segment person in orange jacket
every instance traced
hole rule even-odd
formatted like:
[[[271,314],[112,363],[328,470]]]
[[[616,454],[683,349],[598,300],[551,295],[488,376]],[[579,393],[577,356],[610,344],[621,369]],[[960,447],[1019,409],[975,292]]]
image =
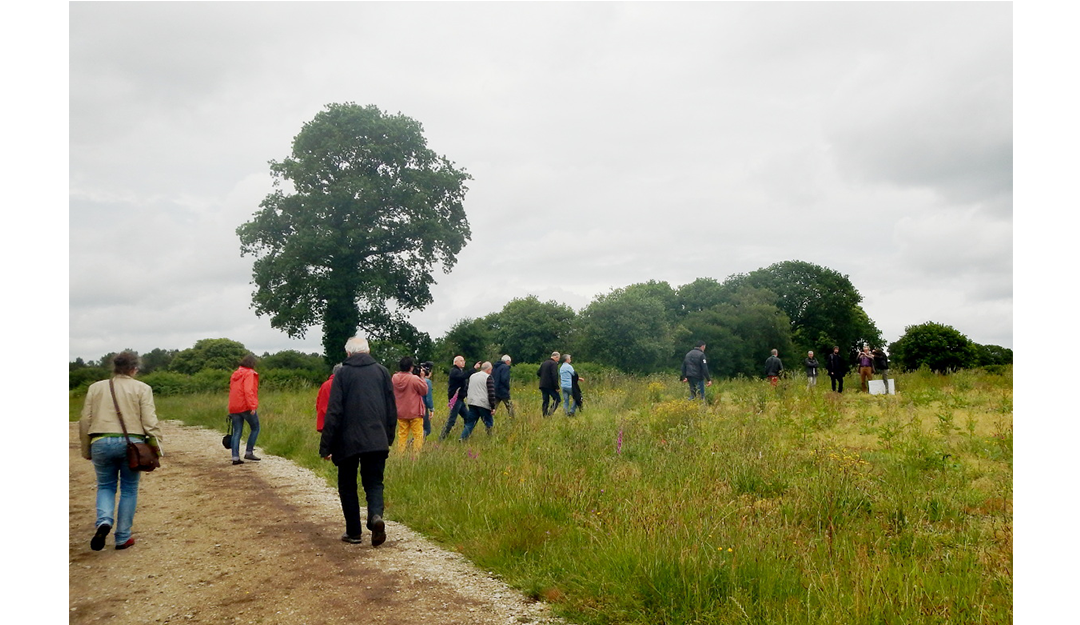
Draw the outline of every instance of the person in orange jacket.
[[[257,413],[258,403],[258,375],[254,368],[257,363],[255,356],[249,353],[242,359],[238,368],[231,376],[228,408],[232,429],[231,449],[233,466],[245,463],[239,456],[239,448],[244,422],[248,423],[250,431],[247,441],[245,459],[253,461],[262,460],[253,454],[260,427]]]

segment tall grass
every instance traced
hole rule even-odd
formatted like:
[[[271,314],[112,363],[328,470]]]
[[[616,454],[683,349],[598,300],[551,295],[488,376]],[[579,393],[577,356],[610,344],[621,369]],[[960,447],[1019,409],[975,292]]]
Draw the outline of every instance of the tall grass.
[[[573,620],[589,624],[794,623],[1011,623],[1012,616],[1012,381],[1010,367],[1002,375],[970,370],[947,376],[919,373],[897,376],[898,396],[805,390],[799,381],[784,381],[777,389],[757,380],[719,381],[709,389],[707,405],[686,401],[686,386],[665,377],[636,378],[614,375],[588,380],[585,409],[574,418],[539,416],[540,395],[533,387],[514,387],[518,416],[497,415],[492,437],[479,428],[465,444],[456,440],[428,441],[418,459],[392,454],[387,471],[387,514],[459,552]],[[262,395],[260,445],[270,453],[285,455],[333,480],[333,468],[317,458],[313,390]],[[162,398],[158,403],[161,416],[219,428],[224,424],[225,395]],[[440,431],[446,404],[437,409],[433,432]]]

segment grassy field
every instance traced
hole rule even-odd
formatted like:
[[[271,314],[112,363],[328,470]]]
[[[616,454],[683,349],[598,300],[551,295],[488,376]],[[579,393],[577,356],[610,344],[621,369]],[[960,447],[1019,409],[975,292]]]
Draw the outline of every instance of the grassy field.
[[[849,624],[886,623],[1008,623],[1012,622],[1012,375],[1009,367],[1000,374],[972,371],[942,377],[924,372],[897,376],[898,396],[857,394],[853,377],[844,395],[830,394],[826,377],[812,393],[799,380],[783,381],[778,389],[758,380],[721,381],[711,386],[707,406],[685,400],[685,386],[668,377],[589,379],[585,386],[585,410],[575,417],[540,417],[538,390],[515,386],[516,419],[497,413],[495,433],[488,437],[481,424],[468,443],[428,441],[418,458],[392,456],[387,471],[387,514],[466,556],[576,622],[592,624],[791,623]],[[260,447],[314,469],[334,484],[334,467],[317,458],[312,391],[262,394]],[[226,394],[159,398],[160,417],[222,429]],[[440,430],[447,410],[438,400],[434,431]],[[72,398],[72,418],[76,418],[82,398]]]

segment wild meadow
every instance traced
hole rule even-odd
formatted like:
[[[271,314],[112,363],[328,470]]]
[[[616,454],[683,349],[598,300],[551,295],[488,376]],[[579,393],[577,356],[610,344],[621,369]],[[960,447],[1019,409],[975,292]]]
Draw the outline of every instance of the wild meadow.
[[[850,376],[845,394],[830,393],[826,377],[811,391],[801,379],[783,380],[777,389],[760,380],[737,379],[713,383],[706,403],[687,401],[686,386],[668,375],[645,378],[616,375],[591,377],[583,383],[584,409],[575,416],[540,417],[540,395],[534,386],[514,386],[516,417],[497,412],[490,437],[479,424],[470,441],[459,443],[460,424],[446,442],[429,439],[419,456],[392,454],[387,470],[387,515],[458,551],[573,622],[588,624],[723,624],[1012,623],[1012,378],[1010,365],[995,372],[974,369],[945,376],[924,371],[897,375],[897,396],[873,396],[857,392],[858,381]],[[314,469],[334,485],[334,467],[318,458],[314,416],[315,390],[262,393],[260,447]],[[160,417],[223,429],[226,393],[158,398]],[[446,414],[444,378],[438,381],[433,432],[437,437]],[[76,419],[82,398],[72,396],[71,417]]]

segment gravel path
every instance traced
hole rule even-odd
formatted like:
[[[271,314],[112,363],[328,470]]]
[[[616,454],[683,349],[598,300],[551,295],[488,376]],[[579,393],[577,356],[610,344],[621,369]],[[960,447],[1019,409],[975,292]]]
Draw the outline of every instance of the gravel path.
[[[91,463],[79,456],[77,423],[70,424],[69,500],[69,622],[143,625],[147,623],[326,623],[463,624],[558,623],[545,604],[529,600],[460,556],[444,550],[401,524],[387,521],[388,542],[373,549],[366,529],[362,546],[339,541],[344,526],[337,493],[312,473],[284,459],[257,452],[264,460],[233,467],[220,443],[221,433],[167,421],[162,423],[166,453],[161,468],[142,477],[133,534],[137,545],[121,552],[114,549],[111,534],[105,550],[96,553],[88,548],[94,527],[95,478]]]

